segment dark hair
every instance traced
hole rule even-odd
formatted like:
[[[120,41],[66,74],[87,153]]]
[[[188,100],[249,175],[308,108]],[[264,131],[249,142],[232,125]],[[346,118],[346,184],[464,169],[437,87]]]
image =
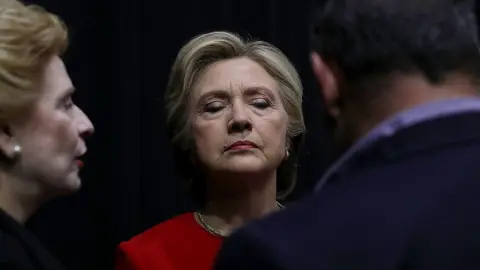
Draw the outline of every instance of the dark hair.
[[[352,85],[358,90],[362,89],[374,80],[387,78],[390,73],[415,73],[424,75],[432,84],[440,84],[450,72],[461,72],[475,78],[480,74],[480,55],[478,45],[478,35],[473,1],[430,0],[329,0],[316,13],[314,17],[311,38],[313,48],[322,58],[325,62],[335,65],[347,85]],[[352,96],[360,96],[365,95],[364,91],[356,91]]]

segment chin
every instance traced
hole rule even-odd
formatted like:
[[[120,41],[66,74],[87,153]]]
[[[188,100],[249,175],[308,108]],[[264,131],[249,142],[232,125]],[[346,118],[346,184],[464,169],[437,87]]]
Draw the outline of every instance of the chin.
[[[77,175],[76,174],[74,178],[73,176],[71,180],[70,178],[67,184],[68,188],[69,189],[73,192],[74,192],[78,191],[81,187],[82,186],[82,182],[79,176]]]
[[[228,162],[227,166],[224,166],[226,170],[231,172],[246,173],[254,173],[263,171],[267,168],[265,160],[261,160],[257,158],[253,158],[252,157],[248,158],[242,158],[234,159]]]
[[[57,185],[56,186],[57,189],[60,194],[58,195],[66,195],[70,194],[75,193],[81,189],[82,184],[81,180],[77,174],[71,174]]]

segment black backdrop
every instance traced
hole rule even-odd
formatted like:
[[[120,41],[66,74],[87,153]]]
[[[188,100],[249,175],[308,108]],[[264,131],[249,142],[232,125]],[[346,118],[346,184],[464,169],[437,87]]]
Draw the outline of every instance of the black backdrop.
[[[305,89],[304,110],[308,132],[306,144],[299,167],[299,182],[295,191],[289,199],[294,200],[309,192],[314,182],[322,173],[331,160],[331,144],[325,131],[320,94],[310,72],[307,41],[308,19],[314,0],[291,1],[261,0],[228,1],[224,0],[190,1],[172,1],[168,2],[140,0],[95,1],[91,0],[30,0],[29,3],[37,3],[58,14],[65,20],[71,32],[71,46],[65,60],[71,76],[78,90],[75,98],[77,103],[90,117],[96,128],[96,133],[89,141],[89,152],[86,158],[86,166],[82,172],[84,187],[78,194],[53,201],[44,207],[33,217],[28,226],[53,253],[70,269],[112,269],[115,246],[122,240],[126,240],[159,222],[186,211],[191,207],[174,173],[164,129],[163,90],[166,84],[170,66],[182,44],[195,35],[212,30],[228,30],[271,42],[284,51],[295,64],[303,80]]]

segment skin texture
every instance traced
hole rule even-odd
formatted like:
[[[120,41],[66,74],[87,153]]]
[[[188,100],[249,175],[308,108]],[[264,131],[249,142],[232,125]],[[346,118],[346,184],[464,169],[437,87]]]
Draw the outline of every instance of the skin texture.
[[[69,193],[77,190],[82,186],[78,173],[81,166],[77,159],[87,151],[84,140],[85,136],[93,133],[93,125],[83,111],[74,104],[71,97],[75,89],[62,61],[59,57],[52,57],[45,67],[40,86],[40,94],[33,107],[22,121],[10,124],[8,132],[1,135],[3,139],[1,145],[3,149],[11,149],[16,145],[21,146],[22,151],[13,169],[13,174],[22,181],[27,182],[34,188],[39,188],[53,196],[59,193]]]
[[[215,62],[205,72],[196,85],[192,99],[192,110],[190,119],[193,129],[193,136],[198,160],[206,169],[210,173],[224,174],[222,173],[253,174],[275,171],[285,157],[286,151],[286,137],[288,125],[288,116],[281,102],[277,83],[259,64],[247,58],[237,58]],[[239,141],[250,141],[254,146],[243,145],[230,149],[229,146]]]

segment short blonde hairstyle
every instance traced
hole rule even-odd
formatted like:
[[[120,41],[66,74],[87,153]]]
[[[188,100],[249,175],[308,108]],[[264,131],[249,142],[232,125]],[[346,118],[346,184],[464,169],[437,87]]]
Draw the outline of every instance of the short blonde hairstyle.
[[[192,91],[200,77],[209,66],[217,61],[242,57],[246,57],[261,65],[278,83],[280,96],[289,119],[287,139],[289,143],[289,158],[281,164],[277,171],[278,194],[280,198],[286,196],[293,188],[296,181],[296,166],[299,150],[304,138],[305,128],[302,109],[302,94],[303,90],[300,78],[295,68],[285,55],[277,48],[271,44],[263,41],[247,41],[233,33],[218,31],[197,36],[190,40],[179,52],[171,70],[169,81],[166,92],[167,126],[173,147],[179,173],[187,180],[191,181],[193,195],[197,201],[205,202],[205,186],[201,181],[202,176],[191,162],[191,149],[192,141],[190,130],[191,126],[188,120],[189,110],[189,102]]]
[[[68,45],[68,35],[66,27],[60,18],[35,5],[26,5],[16,0],[0,0],[0,124],[3,124],[29,107],[38,95],[38,84],[44,66],[51,56],[63,54]]]

